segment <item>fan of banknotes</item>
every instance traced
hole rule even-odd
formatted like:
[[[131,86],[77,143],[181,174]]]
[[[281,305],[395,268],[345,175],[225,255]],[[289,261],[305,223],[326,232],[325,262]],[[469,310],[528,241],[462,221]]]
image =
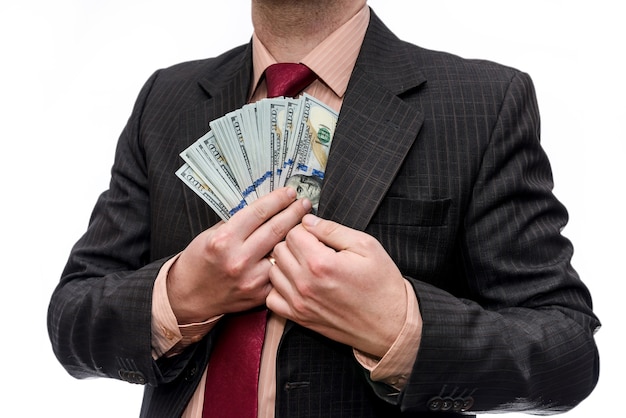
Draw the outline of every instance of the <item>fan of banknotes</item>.
[[[338,115],[333,109],[309,95],[305,94],[296,99],[282,98],[265,99],[245,106],[211,122],[209,131],[180,154],[185,163],[175,174],[198,195],[226,222],[237,211],[278,187],[289,186],[296,188],[299,197],[308,197],[316,210],[327,161]]]

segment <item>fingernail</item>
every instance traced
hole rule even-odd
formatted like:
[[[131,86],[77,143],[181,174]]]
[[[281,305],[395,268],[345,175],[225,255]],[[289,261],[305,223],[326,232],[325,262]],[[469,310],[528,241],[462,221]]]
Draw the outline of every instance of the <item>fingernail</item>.
[[[321,219],[320,218],[316,216],[311,214],[308,214],[304,216],[302,220],[302,224],[305,226],[314,227],[319,223]]]
[[[287,194],[291,199],[295,199],[297,195],[297,193],[295,189],[291,187],[287,187]]]
[[[305,198],[303,199],[301,199],[303,208],[308,212],[311,210],[312,206],[312,205],[309,199]]]

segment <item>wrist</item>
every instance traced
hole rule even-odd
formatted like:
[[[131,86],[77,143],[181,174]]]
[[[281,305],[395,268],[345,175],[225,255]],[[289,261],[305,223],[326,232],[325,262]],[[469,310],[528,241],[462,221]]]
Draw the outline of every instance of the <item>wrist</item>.
[[[186,269],[181,255],[171,266],[166,279],[166,286],[167,296],[172,310],[177,320],[180,325],[192,324],[205,322],[212,318],[219,316],[222,313],[215,311],[211,311],[209,303],[205,300],[200,300],[197,290],[188,284],[190,282],[185,278],[190,277],[191,272]]]

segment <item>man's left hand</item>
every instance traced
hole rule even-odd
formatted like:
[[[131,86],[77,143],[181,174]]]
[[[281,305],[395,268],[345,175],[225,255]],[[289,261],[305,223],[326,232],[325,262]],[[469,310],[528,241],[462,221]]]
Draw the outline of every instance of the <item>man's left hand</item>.
[[[378,241],[370,235],[309,214],[304,217],[301,224],[291,230],[284,241],[275,246],[272,254],[276,263],[270,270],[270,279],[273,287],[266,299],[267,307],[273,312],[336,341],[349,345],[358,350],[380,358],[387,352],[399,334],[406,319],[406,291],[404,279],[396,265]]]

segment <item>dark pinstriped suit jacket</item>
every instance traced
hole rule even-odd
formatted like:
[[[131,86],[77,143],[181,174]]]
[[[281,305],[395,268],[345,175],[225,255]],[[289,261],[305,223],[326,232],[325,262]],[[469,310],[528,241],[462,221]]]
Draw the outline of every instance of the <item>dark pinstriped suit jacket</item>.
[[[346,94],[333,143],[320,204],[320,216],[369,232],[381,242],[415,288],[424,322],[423,336],[417,359],[405,389],[399,395],[384,385],[372,382],[355,363],[350,349],[293,324],[288,325],[278,355],[277,417],[338,417],[446,416],[440,409],[458,410],[463,401],[474,411],[501,409],[557,410],[570,408],[588,395],[598,378],[598,356],[592,333],[600,325],[592,312],[589,294],[570,265],[572,245],[559,234],[567,219],[566,211],[551,193],[552,184],[550,166],[539,144],[539,118],[533,87],[528,75],[490,62],[464,60],[451,55],[425,50],[398,40],[374,14]],[[151,297],[153,282],[163,261],[182,250],[191,239],[219,218],[173,175],[181,163],[178,154],[208,129],[208,122],[245,104],[251,71],[250,45],[239,47],[213,59],[186,63],[155,73],[143,89],[118,145],[110,188],[98,199],[88,230],[74,248],[49,308],[49,328],[54,351],[69,373],[77,377],[104,376],[146,384],[142,417],[178,417],[202,375],[216,330],[178,357],[153,362],[150,355]]]

